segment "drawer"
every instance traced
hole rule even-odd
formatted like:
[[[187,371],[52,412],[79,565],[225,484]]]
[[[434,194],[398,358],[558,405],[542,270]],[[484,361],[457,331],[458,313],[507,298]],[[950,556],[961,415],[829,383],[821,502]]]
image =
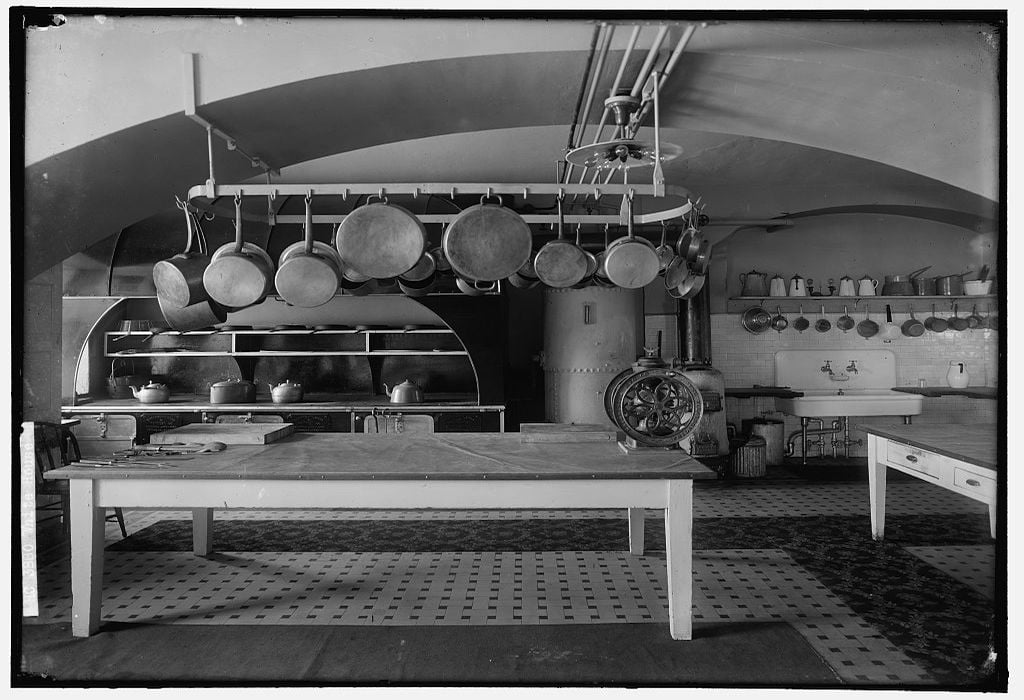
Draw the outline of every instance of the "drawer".
[[[886,451],[886,462],[890,465],[930,477],[937,480],[948,479],[955,462],[944,456],[904,444],[888,441]]]
[[[953,483],[958,489],[973,494],[976,498],[990,502],[995,500],[997,486],[995,478],[985,476],[957,467],[954,471]]]

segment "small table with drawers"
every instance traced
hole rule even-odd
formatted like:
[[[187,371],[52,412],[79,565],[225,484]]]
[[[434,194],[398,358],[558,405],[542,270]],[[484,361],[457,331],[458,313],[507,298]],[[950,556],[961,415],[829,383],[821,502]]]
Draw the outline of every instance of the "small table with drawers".
[[[992,424],[937,425],[864,424],[856,426],[868,434],[868,470],[872,534],[875,540],[881,540],[884,532],[886,469],[891,468],[987,504],[989,508],[990,530],[992,538],[996,537],[998,483],[997,428]]]

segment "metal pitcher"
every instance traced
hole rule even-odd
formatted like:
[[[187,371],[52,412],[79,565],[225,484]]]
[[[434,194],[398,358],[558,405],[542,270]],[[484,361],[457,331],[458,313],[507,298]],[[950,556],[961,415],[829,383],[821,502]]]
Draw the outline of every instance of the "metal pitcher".
[[[754,270],[747,273],[741,273],[739,277],[742,285],[741,296],[750,297],[761,297],[768,296],[768,290],[767,273],[761,273]]]

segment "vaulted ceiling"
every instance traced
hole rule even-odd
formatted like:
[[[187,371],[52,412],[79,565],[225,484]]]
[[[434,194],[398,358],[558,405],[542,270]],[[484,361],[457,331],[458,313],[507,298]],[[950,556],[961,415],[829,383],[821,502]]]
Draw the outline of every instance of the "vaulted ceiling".
[[[598,19],[164,17],[67,15],[63,25],[26,32],[25,201],[26,269],[29,277],[118,231],[173,208],[173,198],[207,179],[206,131],[184,114],[183,55],[194,54],[198,113],[281,172],[275,182],[552,182],[583,96]],[[712,218],[766,218],[838,208],[867,211],[888,207],[994,227],[1000,192],[1001,24],[981,21],[798,21],[725,18],[699,24],[661,94],[661,138],[684,149],[665,169],[666,181],[702,196]],[[639,24],[618,18],[600,86],[606,95],[635,23],[643,30],[624,72],[631,83],[660,23],[670,27],[661,62],[690,23],[678,14],[661,22],[647,15]],[[264,181],[245,158],[216,142],[214,162],[218,182]],[[595,108],[582,138],[594,140]]]

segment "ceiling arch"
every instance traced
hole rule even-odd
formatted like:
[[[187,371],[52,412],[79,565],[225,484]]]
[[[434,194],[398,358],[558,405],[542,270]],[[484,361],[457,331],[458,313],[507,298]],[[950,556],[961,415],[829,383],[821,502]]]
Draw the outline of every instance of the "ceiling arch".
[[[978,24],[898,23],[728,22],[700,28],[665,87],[662,101],[665,136],[694,152],[667,167],[666,179],[730,205],[730,214],[760,217],[860,201],[926,206],[952,199],[971,212],[998,199],[999,103],[991,34]],[[483,180],[508,181],[508,163],[535,170],[545,181],[553,177],[551,142],[564,149],[583,79],[594,22],[529,24],[530,50],[509,51],[509,32],[526,28],[513,21],[431,23],[439,40],[463,35],[446,56],[423,41],[421,50],[408,43],[382,60],[350,59],[342,71],[298,64],[260,79],[259,66],[300,45],[303,57],[319,44],[339,67],[337,39],[325,31],[304,33],[289,24],[261,23],[257,38],[279,37],[277,51],[258,55],[223,18],[200,18],[202,31],[188,32],[177,18],[175,41],[160,40],[150,56],[131,26],[131,53],[143,73],[155,60],[161,67],[183,45],[199,53],[202,65],[222,72],[201,82],[202,114],[270,163],[285,169],[359,155],[394,167],[380,169],[379,179],[402,180],[404,158],[419,164],[421,180],[460,179],[411,150],[477,149],[476,170]],[[26,266],[29,276],[153,213],[207,177],[205,133],[179,110],[146,119],[76,143],[62,140],[62,149],[28,164],[25,171]],[[121,100],[127,113],[144,113],[131,107],[161,93],[156,104],[169,105],[167,84],[140,82],[130,91],[121,83],[107,98]],[[254,175],[248,162],[218,145],[215,161],[218,181],[239,182]],[[410,33],[410,21],[379,19],[360,27],[386,46]],[[84,56],[119,51],[109,32],[68,44]],[[86,109],[67,114],[69,124],[106,124]],[[26,122],[27,138],[38,143],[52,119]],[[246,92],[230,92],[231,74],[245,75]],[[232,65],[218,39],[234,44],[240,60]],[[859,182],[872,193],[842,196],[843,188]],[[30,73],[29,91],[47,76]],[[618,53],[612,52],[605,72],[618,65]],[[365,35],[358,49],[369,50]],[[208,50],[218,61],[205,61]]]

